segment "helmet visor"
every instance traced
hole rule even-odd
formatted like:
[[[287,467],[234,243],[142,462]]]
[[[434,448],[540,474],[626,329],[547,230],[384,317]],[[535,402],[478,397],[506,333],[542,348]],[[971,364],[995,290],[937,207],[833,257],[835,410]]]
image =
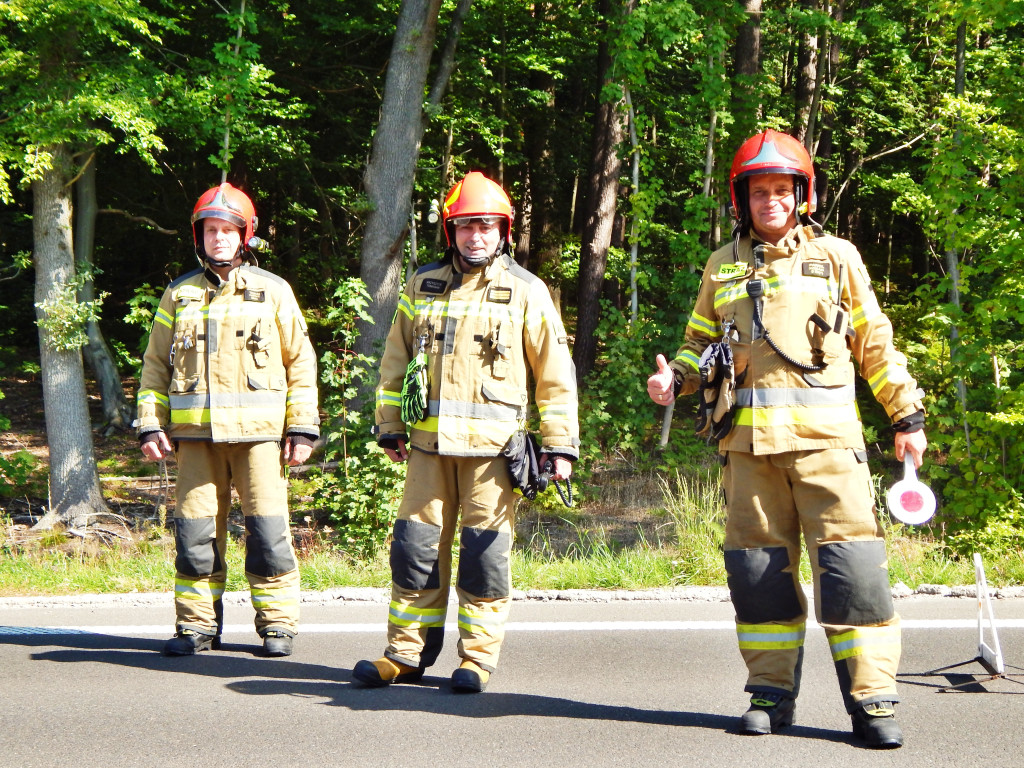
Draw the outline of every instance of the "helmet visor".
[[[481,215],[479,216],[462,216],[450,218],[450,222],[456,227],[463,226],[467,226],[473,224],[478,224],[489,227],[494,227],[506,218],[500,215]]]

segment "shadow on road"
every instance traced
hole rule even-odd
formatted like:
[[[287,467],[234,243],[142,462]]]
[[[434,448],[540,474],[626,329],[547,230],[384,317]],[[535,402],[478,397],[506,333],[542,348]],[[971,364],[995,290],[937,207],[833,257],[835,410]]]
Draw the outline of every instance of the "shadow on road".
[[[19,645],[31,647],[64,647],[31,655],[32,660],[74,664],[79,663],[108,664],[133,669],[196,675],[229,680],[225,687],[242,695],[284,696],[323,700],[324,705],[359,711],[414,711],[472,719],[506,717],[548,717],[700,728],[735,733],[737,718],[701,712],[659,710],[575,700],[557,696],[504,692],[492,688],[483,695],[461,695],[452,693],[447,676],[427,676],[418,684],[369,689],[350,683],[350,669],[283,659],[258,658],[259,645],[225,644],[220,651],[188,657],[167,658],[159,654],[165,640],[95,634],[84,631],[54,630],[51,634],[36,628],[21,634],[16,627],[0,627],[0,645]],[[839,743],[851,741],[847,732],[794,725],[782,732],[783,736],[814,739]]]

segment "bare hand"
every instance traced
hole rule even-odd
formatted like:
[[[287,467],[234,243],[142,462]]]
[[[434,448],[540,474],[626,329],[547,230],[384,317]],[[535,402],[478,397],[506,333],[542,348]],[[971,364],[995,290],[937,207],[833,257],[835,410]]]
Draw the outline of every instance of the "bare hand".
[[[147,459],[154,461],[159,461],[170,455],[173,451],[172,447],[165,433],[160,430],[156,440],[148,440],[140,445],[141,451]]]
[[[915,432],[897,432],[895,438],[895,454],[897,459],[902,462],[907,451],[913,456],[916,469],[922,465],[924,451],[926,450],[928,443],[924,430],[919,430]]]
[[[382,448],[386,454],[393,462],[398,463],[408,460],[408,453],[405,439],[399,438],[397,440],[397,449],[387,448]]]
[[[283,446],[283,456],[285,463],[291,466],[297,466],[303,464],[310,456],[312,452],[312,446],[304,442],[293,442],[292,437],[286,437]]]
[[[657,371],[647,379],[647,391],[652,400],[660,405],[667,405],[674,401],[674,386],[675,382],[674,373],[663,354],[658,354],[656,358]]]
[[[542,468],[544,467],[549,459],[553,459],[553,471],[552,480],[563,481],[568,480],[572,474],[572,462],[561,456],[556,456],[552,457],[547,454],[541,454],[539,460]]]

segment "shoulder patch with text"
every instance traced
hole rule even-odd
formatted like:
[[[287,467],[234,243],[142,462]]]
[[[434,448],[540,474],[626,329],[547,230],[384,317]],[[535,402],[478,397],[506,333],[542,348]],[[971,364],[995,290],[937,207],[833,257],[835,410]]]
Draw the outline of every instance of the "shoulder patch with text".
[[[204,291],[201,287],[193,285],[186,285],[177,289],[174,294],[175,301],[200,301],[203,297]]]
[[[721,265],[717,274],[712,279],[717,282],[722,282],[739,279],[745,276],[749,270],[748,265],[744,262],[729,262]]]
[[[828,262],[803,262],[802,267],[802,275],[807,276],[825,279],[829,278],[831,273],[831,264]]]
[[[506,304],[511,303],[512,293],[512,288],[496,286],[488,289],[487,300],[492,302]]]
[[[445,292],[447,288],[447,280],[432,278],[422,280],[421,289],[424,293],[437,294],[441,294]]]

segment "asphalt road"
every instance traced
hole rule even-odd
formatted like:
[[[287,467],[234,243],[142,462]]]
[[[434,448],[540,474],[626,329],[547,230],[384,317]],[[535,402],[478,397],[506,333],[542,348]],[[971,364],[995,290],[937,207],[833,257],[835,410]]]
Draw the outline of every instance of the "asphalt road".
[[[977,602],[970,598],[914,596],[897,601],[904,623],[904,654],[899,677],[903,701],[897,712],[908,742],[901,750],[878,752],[860,748],[852,741],[823,632],[810,628],[796,725],[778,736],[742,737],[732,730],[747,701],[729,602],[700,600],[516,601],[499,671],[483,695],[453,695],[447,681],[457,662],[452,631],[438,665],[419,684],[372,690],[353,687],[349,672],[359,658],[377,658],[384,646],[385,603],[333,599],[303,606],[303,629],[292,657],[261,659],[247,604],[229,604],[224,649],[188,658],[163,658],[158,651],[170,633],[171,598],[86,605],[0,603],[0,766],[147,766],[287,768],[291,766],[616,766],[893,766],[1018,766],[1024,751],[1024,677],[989,680],[974,659],[978,648]],[[994,601],[998,636],[1008,673],[1024,673],[1024,598]],[[969,662],[937,677],[923,673],[960,662]],[[959,692],[940,692],[942,686],[975,680]]]

